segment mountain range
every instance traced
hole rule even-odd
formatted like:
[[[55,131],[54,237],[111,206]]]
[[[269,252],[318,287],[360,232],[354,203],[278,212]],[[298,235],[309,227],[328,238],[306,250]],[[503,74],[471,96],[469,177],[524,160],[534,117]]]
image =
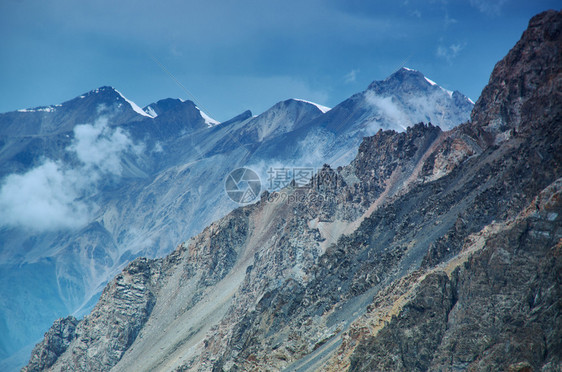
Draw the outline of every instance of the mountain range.
[[[82,319],[71,316],[58,319],[35,348],[25,371],[99,370],[126,371],[290,371],[457,370],[556,371],[562,369],[562,96],[562,11],[548,11],[533,17],[520,40],[496,66],[466,122],[448,129],[428,123],[407,124],[385,107],[409,107],[416,120],[424,113],[416,107],[415,94],[390,99],[379,93],[392,85],[406,91],[420,83],[433,92],[441,89],[418,73],[403,69],[325,113],[315,105],[303,106],[319,112],[304,125],[293,123],[290,131],[280,130],[274,149],[290,160],[316,149],[310,144],[324,138],[321,149],[337,149],[329,160],[303,185],[291,184],[261,193],[259,201],[233,209],[161,259],[136,258],[108,283],[92,311]],[[264,140],[258,145],[242,142],[247,136],[235,137],[256,154],[271,154],[266,136],[252,125],[260,116],[230,124]],[[352,143],[358,134],[365,135],[349,164],[342,164],[352,149],[338,149],[340,143]],[[391,124],[372,125],[382,114],[398,120]],[[453,101],[465,102],[461,95],[442,91]],[[195,142],[203,154],[212,153],[201,140]],[[202,121],[217,134],[222,125]],[[279,105],[308,105],[300,101],[288,101]],[[220,141],[223,149],[233,144]]]
[[[374,82],[366,89],[331,109],[305,100],[291,99],[278,103],[256,117],[248,110],[222,124],[214,120],[193,102],[167,98],[141,108],[112,87],[102,87],[60,104],[0,114],[0,207],[3,211],[0,221],[0,308],[0,365],[6,371],[24,364],[32,348],[55,319],[68,314],[81,317],[92,309],[107,282],[138,256],[157,258],[170,253],[177,244],[200,233],[205,227],[240,206],[223,189],[229,172],[241,167],[249,167],[261,177],[261,190],[274,191],[288,184],[296,169],[309,171],[308,178],[325,163],[342,167],[353,159],[363,138],[374,134],[381,129],[401,132],[419,122],[430,122],[446,131],[467,120],[474,104],[460,93],[445,90],[418,71],[402,68],[384,80]],[[272,179],[273,171],[280,175],[290,171],[289,178]]]

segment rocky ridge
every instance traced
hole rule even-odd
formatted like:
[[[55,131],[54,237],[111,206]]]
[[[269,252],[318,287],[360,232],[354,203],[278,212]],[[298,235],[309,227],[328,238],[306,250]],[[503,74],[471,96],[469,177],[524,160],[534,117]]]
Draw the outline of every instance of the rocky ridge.
[[[43,343],[37,345],[33,353],[34,356],[24,371],[40,371],[49,368],[56,362],[60,365],[73,365],[82,370],[107,370],[117,363],[135,339],[150,315],[155,302],[154,287],[158,280],[159,262],[140,258],[127,266],[104,290],[98,304],[87,318],[78,322],[74,317],[58,320],[48,333]],[[71,354],[63,353],[68,347],[76,351]]]

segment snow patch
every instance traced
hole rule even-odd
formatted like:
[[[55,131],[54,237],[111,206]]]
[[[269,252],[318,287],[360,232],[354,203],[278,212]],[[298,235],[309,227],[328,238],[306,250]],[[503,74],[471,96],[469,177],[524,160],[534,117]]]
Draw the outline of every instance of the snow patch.
[[[154,118],[158,116],[158,115],[155,111],[151,106],[149,106],[144,109],[144,110],[147,114]]]
[[[131,107],[134,111],[141,115],[151,118],[153,118],[154,117],[150,115],[141,109],[137,104],[132,101],[128,99],[122,94],[120,92],[113,88],[117,94],[118,93],[121,97],[121,98],[125,100]]]
[[[40,107],[32,109],[20,109],[16,111],[20,112],[53,112],[55,111],[55,107],[51,106],[46,106],[48,107]],[[59,104],[58,106],[60,106]]]
[[[427,82],[433,86],[437,86],[437,83],[436,83],[432,80],[424,76],[424,78]]]
[[[404,70],[411,71],[416,71],[416,70],[405,67],[403,67]]]
[[[309,101],[301,99],[298,99],[294,98],[293,100],[302,102],[310,104],[315,106],[323,113],[325,113],[331,110],[331,108]]]
[[[439,87],[441,89],[445,92],[452,98],[453,95],[453,91],[448,90],[440,86],[435,82],[432,80],[424,76],[424,78],[430,85]]]
[[[196,107],[199,111],[201,116],[204,120],[206,124],[210,127],[220,124],[220,122],[212,118],[204,112],[198,107],[196,105]]]

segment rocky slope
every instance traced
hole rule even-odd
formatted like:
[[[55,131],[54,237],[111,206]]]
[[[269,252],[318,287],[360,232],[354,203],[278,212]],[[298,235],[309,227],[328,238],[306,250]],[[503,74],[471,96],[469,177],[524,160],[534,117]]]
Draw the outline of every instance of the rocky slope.
[[[365,314],[351,325],[342,338],[343,342],[322,370],[332,371],[401,370],[556,370],[560,367],[562,352],[560,337],[562,323],[559,318],[561,288],[560,277],[562,266],[560,255],[562,233],[560,215],[562,205],[560,201],[562,178],[548,187],[514,220],[507,223],[493,223],[478,233],[469,236],[459,255],[433,268],[418,270],[394,283],[377,294]]]
[[[381,131],[363,140],[356,157],[349,165],[335,169],[325,165],[306,187],[291,186],[274,193],[264,193],[258,203],[236,209],[160,260],[135,260],[107,286],[92,313],[77,323],[73,318],[57,322],[36,347],[26,370],[197,370],[201,371],[276,370],[298,371],[317,370],[559,370],[562,366],[562,330],[560,297],[562,222],[562,57],[562,12],[548,11],[533,18],[519,42],[496,67],[468,122],[446,133],[431,125],[418,124],[403,132]]]

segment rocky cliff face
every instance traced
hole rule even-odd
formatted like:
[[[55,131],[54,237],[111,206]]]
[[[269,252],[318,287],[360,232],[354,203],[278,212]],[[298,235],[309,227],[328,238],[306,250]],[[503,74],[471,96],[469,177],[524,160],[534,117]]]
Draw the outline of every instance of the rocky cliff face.
[[[494,141],[501,141],[523,129],[528,129],[545,121],[556,119],[560,113],[560,60],[562,51],[560,44],[561,20],[555,11],[531,18],[528,28],[523,34],[521,39],[503,60],[497,63],[491,75],[489,83],[484,89],[471,115],[472,121],[480,124],[480,128],[493,135]]]
[[[344,336],[342,344],[323,369],[332,371],[407,370],[556,370],[560,367],[562,352],[560,340],[561,324],[559,319],[562,263],[560,255],[562,233],[560,215],[562,205],[560,201],[562,180],[558,179],[548,187],[513,221],[506,223],[494,223],[468,238],[459,255],[433,268],[418,270],[377,294],[365,315],[356,321]]]
[[[109,284],[93,312],[63,333],[60,320],[35,349],[27,370],[186,370],[201,371],[284,370],[288,371],[457,370],[558,370],[562,368],[561,273],[562,209],[562,57],[562,12],[548,11],[533,18],[521,40],[497,66],[472,115],[472,121],[445,133],[432,125],[418,124],[401,133],[383,131],[364,139],[353,163],[335,170],[326,165],[306,187],[291,186],[274,193],[264,193],[258,203],[237,209],[161,260],[137,260]]]
[[[154,288],[158,280],[159,266],[160,262],[139,258],[127,266],[105,289],[98,304],[87,318],[82,321],[78,322],[72,317],[58,320],[48,332],[44,341],[35,347],[32,359],[24,371],[38,371],[47,369],[53,365],[53,370],[68,370],[69,366],[83,370],[108,370],[122,358],[123,354],[134,341],[150,315],[155,301]],[[72,353],[64,352],[70,348]]]
[[[24,370],[31,371],[41,371],[50,368],[65,351],[76,336],[75,332],[78,321],[75,317],[69,316],[70,317],[58,319],[46,334],[44,340],[36,346],[32,354],[32,357],[28,365]]]

